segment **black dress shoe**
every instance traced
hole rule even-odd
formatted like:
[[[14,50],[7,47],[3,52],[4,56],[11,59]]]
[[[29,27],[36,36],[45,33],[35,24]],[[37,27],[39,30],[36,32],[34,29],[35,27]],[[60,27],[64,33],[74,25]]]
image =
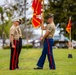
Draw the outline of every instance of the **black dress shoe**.
[[[44,68],[38,67],[37,67],[33,69],[38,70],[42,69]]]
[[[16,67],[16,69],[19,69],[19,67]]]

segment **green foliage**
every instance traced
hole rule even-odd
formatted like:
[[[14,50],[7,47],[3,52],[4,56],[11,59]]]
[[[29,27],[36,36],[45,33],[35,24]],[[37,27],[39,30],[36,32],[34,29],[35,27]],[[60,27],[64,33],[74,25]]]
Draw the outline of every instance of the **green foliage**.
[[[8,45],[6,46],[4,46],[3,49],[10,49],[10,46]]]
[[[10,21],[6,21],[4,24],[0,25],[0,33],[1,31],[0,36],[2,36],[3,26],[4,26],[5,38],[9,38],[9,31],[12,24],[13,23],[9,20]]]
[[[32,44],[28,44],[24,46],[21,47],[24,48],[33,48],[33,45]]]
[[[0,7],[0,13],[3,14],[3,9],[4,8]]]
[[[21,47],[24,48],[29,48],[27,49],[33,48],[33,45],[32,44],[28,44],[26,45]],[[10,49],[10,47],[11,46],[7,45],[2,48],[4,49]]]
[[[9,38],[9,33],[11,25],[12,27],[12,22],[11,21],[7,21],[4,25],[5,26],[4,29],[6,36],[6,38]]]

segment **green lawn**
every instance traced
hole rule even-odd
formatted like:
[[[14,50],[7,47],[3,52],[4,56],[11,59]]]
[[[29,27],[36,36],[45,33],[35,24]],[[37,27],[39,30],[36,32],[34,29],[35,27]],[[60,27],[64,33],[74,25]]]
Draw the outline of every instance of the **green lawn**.
[[[25,50],[27,49],[22,49],[22,51],[20,57],[20,65],[19,63],[20,69],[19,70],[15,70],[11,71],[9,69],[9,64],[10,54],[10,50],[0,50],[0,75],[76,75],[76,50],[72,50],[71,52],[73,56],[73,58],[68,58],[69,50],[65,49],[54,49],[54,55],[56,66],[56,70],[49,70],[48,63],[48,62],[47,58],[44,66],[44,69],[42,70],[35,70],[32,68],[36,67],[36,64],[41,54],[41,49],[33,49]]]

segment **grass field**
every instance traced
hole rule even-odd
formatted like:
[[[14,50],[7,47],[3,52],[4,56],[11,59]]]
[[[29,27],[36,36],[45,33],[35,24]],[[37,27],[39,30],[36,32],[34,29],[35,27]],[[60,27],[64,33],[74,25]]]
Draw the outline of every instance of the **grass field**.
[[[76,75],[76,50],[72,50],[71,53],[72,51],[73,58],[68,58],[69,50],[65,49],[54,49],[54,55],[56,66],[56,70],[49,70],[48,63],[48,62],[47,58],[44,66],[44,69],[42,70],[35,70],[32,68],[36,67],[36,64],[41,54],[41,49],[33,49],[25,50],[27,49],[22,49],[22,51],[20,57],[20,61],[19,65],[20,69],[11,71],[9,69],[10,50],[0,50],[0,75]]]

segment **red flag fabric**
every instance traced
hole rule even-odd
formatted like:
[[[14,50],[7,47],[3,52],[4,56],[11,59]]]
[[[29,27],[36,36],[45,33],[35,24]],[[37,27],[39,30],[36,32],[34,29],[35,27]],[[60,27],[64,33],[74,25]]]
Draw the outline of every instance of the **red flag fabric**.
[[[32,24],[34,27],[34,28],[38,28],[40,26],[41,22],[41,4],[42,0],[33,0],[32,7],[34,11],[33,13]]]
[[[38,0],[33,0],[32,7],[34,11],[36,7],[35,7],[37,4]]]
[[[70,17],[68,24],[66,28],[66,30],[70,35],[71,31],[71,19]]]

